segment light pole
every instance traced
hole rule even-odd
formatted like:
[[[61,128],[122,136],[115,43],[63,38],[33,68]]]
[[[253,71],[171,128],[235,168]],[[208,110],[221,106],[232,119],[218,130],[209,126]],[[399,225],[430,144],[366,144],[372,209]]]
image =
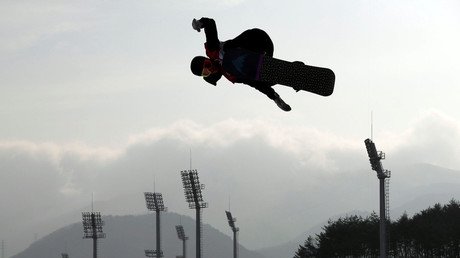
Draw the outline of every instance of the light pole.
[[[201,209],[209,207],[207,203],[203,201],[203,198],[201,190],[204,189],[204,184],[200,184],[197,170],[186,170],[181,172],[181,176],[183,184],[185,197],[190,209],[196,209],[196,258],[201,258]]]
[[[148,210],[157,212],[156,213],[156,250],[145,250],[145,255],[148,257],[155,257],[159,258],[164,256],[163,252],[161,249],[161,230],[160,212],[162,211],[166,211],[166,209],[164,205],[163,198],[161,193],[157,193],[145,192],[144,195],[145,195],[146,205]]]
[[[5,244],[4,240],[2,240],[1,245],[1,258],[5,258]]]
[[[93,239],[93,258],[97,258],[98,248],[97,244],[97,240],[100,238],[105,238],[106,236],[104,232],[103,234],[103,227],[104,223],[101,218],[101,216],[99,212],[83,212],[82,215],[83,220],[84,236],[83,238],[89,238]]]
[[[375,145],[370,139],[366,139],[365,143],[369,158],[372,170],[376,171],[379,181],[380,197],[379,195],[380,203],[380,258],[385,258],[387,249],[387,237],[386,235],[387,231],[386,226],[389,219],[389,187],[389,181],[388,181],[391,176],[391,172],[387,170],[384,170],[381,161],[383,159],[385,159],[385,154],[382,152],[377,152]]]
[[[188,238],[185,234],[185,233],[184,229],[182,225],[175,225],[178,237],[182,242],[182,256],[176,256],[176,258],[186,258],[186,240],[188,240]]]
[[[233,256],[234,258],[238,258],[238,242],[237,237],[239,229],[239,228],[235,226],[236,218],[232,217],[232,215],[230,211],[225,211],[226,213],[229,225],[231,227],[233,234]]]

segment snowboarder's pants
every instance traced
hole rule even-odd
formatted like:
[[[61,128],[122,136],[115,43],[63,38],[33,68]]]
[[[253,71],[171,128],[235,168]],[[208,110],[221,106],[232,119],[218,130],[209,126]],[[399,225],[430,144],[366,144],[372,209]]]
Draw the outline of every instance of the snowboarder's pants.
[[[260,29],[255,28],[253,29],[247,30],[242,33],[231,41],[226,43],[226,47],[239,47],[247,49],[254,52],[264,54],[272,57],[274,52],[274,47],[273,43],[268,34],[264,31]],[[247,84],[263,93],[268,97],[273,100],[277,98],[278,94],[272,89],[273,83],[262,82],[254,81]]]

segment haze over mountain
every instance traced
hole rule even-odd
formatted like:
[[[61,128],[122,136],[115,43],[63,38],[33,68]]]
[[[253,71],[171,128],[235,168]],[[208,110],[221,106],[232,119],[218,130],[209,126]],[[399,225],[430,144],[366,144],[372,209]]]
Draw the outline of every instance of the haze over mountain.
[[[155,249],[155,215],[152,213],[143,215],[109,216],[104,216],[104,231],[108,236],[104,239],[99,240],[99,254],[103,257],[136,257],[146,249]],[[92,240],[82,238],[82,223],[78,222],[60,229],[35,242],[25,250],[12,257],[15,258],[41,258],[52,257],[64,252],[70,254],[71,257],[82,258],[87,257],[92,251]],[[195,251],[195,221],[189,217],[167,212],[162,214],[162,248],[165,252],[165,257],[174,257],[182,252],[181,243],[176,234],[175,225],[182,224],[188,237],[187,244],[188,255],[193,255]],[[322,231],[322,227],[327,224],[326,220],[285,243],[259,250],[251,251],[240,245],[239,249],[240,257],[259,258],[293,257],[299,245],[303,244],[308,236],[314,236]],[[203,242],[204,257],[233,257],[232,240],[227,234],[214,229],[211,225],[205,224],[203,228],[204,236]],[[460,189],[451,194],[428,194],[405,205],[392,210],[393,220],[400,218],[398,210],[402,210],[411,216],[413,212],[418,212],[435,203],[447,203],[448,196],[459,195]],[[344,216],[355,215],[364,217],[369,216],[370,212],[351,211],[345,214],[337,215],[329,219],[334,220]]]
[[[127,257],[144,257],[144,250],[151,250],[156,248],[155,225],[155,214],[147,214],[149,215],[123,216],[106,216],[102,218],[105,223],[103,230],[106,234],[106,238],[98,240],[98,253],[99,257],[122,258]],[[58,230],[42,238],[34,243],[24,251],[12,257],[15,258],[37,258],[60,257],[60,253],[68,253],[71,258],[84,258],[92,255],[93,246],[92,239],[82,239],[83,229],[81,223],[75,223]],[[166,258],[173,258],[177,255],[182,255],[182,242],[178,239],[175,227],[182,222],[186,236],[190,237],[187,241],[187,257],[193,257],[195,253],[195,222],[191,218],[172,213],[162,213],[162,221],[161,225],[162,237],[162,249]],[[203,227],[204,241],[202,243],[204,252],[202,257],[233,257],[233,240],[227,235],[213,228],[209,225],[205,224]],[[239,253],[241,258],[265,258],[257,253],[240,246]]]

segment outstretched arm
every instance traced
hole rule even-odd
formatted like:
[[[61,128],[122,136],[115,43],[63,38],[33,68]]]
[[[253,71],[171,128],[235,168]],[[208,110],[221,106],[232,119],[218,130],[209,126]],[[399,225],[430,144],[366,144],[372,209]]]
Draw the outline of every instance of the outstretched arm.
[[[201,28],[204,28],[206,37],[206,44],[208,49],[212,49],[214,50],[219,49],[219,45],[220,43],[218,37],[216,24],[214,20],[210,18],[202,17],[204,18],[202,18],[198,20],[194,19],[192,22],[192,27],[199,32]]]

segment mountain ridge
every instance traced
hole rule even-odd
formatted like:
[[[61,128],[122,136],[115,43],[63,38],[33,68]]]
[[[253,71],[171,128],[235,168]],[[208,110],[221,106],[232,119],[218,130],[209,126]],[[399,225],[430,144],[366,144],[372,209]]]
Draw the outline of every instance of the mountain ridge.
[[[155,214],[145,214],[143,215],[110,215],[102,217],[104,224],[103,230],[106,234],[106,238],[98,240],[98,247],[100,257],[120,258],[125,257],[144,257],[144,250],[155,249]],[[70,258],[81,258],[88,257],[92,252],[92,241],[89,239],[83,239],[83,229],[82,224],[77,222],[63,227],[40,239],[35,242],[23,251],[11,257],[14,258],[40,258],[57,257],[62,253],[68,253]],[[183,226],[187,237],[187,254],[190,258],[195,252],[195,222],[192,218],[174,213],[165,212],[161,214],[162,248],[166,258],[171,258],[182,254],[182,242],[178,239],[175,227],[180,221]],[[233,257],[233,241],[231,237],[219,231],[208,224],[203,224],[203,237],[202,241],[203,247],[203,257]],[[265,258],[264,256],[254,251],[249,250],[243,246],[239,244],[239,253],[241,258]]]

